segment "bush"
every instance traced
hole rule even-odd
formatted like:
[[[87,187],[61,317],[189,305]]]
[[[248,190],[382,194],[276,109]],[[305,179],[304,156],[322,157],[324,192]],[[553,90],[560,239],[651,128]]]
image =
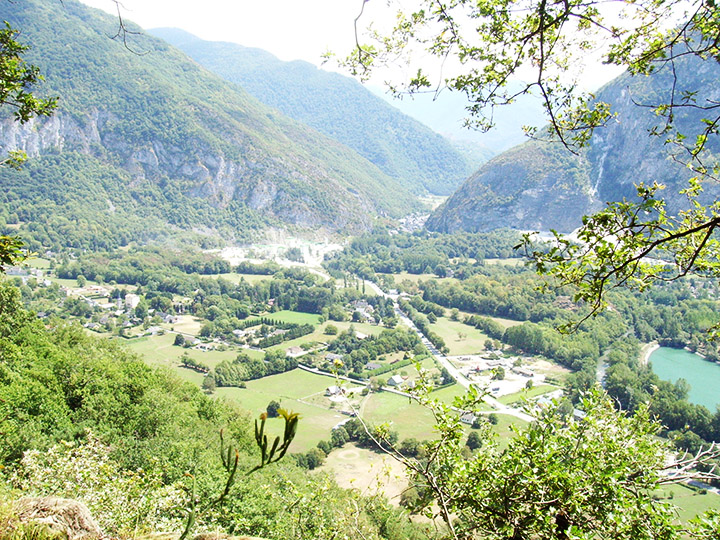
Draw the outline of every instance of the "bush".
[[[271,400],[267,406],[266,411],[269,418],[275,418],[279,416],[278,411],[281,407],[280,403],[275,400]]]

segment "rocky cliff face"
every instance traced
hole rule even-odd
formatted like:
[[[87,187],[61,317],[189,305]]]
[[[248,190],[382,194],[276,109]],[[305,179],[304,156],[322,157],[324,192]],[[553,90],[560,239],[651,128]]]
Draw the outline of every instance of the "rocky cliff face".
[[[605,127],[597,129],[587,150],[581,156],[574,156],[558,144],[531,142],[515,147],[492,160],[466,181],[453,196],[430,217],[426,226],[432,230],[450,232],[458,230],[481,231],[504,227],[526,230],[556,230],[568,232],[580,226],[582,216],[598,210],[608,201],[635,198],[635,184],[639,182],[651,183],[655,181],[668,186],[664,193],[670,210],[674,212],[683,207],[686,199],[679,193],[690,175],[686,168],[671,158],[674,147],[665,143],[666,137],[650,135],[650,130],[661,121],[649,105],[667,102],[673,83],[671,70],[667,67],[649,77],[631,77],[625,74],[609,84],[598,93],[598,100],[609,103],[616,115]],[[720,76],[720,68],[716,62],[688,58],[676,64],[677,81],[675,89],[677,96],[684,90],[698,91],[698,95],[717,102],[720,90],[716,82]],[[682,108],[676,115],[678,127],[691,140],[701,124],[700,120],[706,112]],[[713,201],[720,193],[719,186],[707,184],[705,198]],[[709,144],[710,151],[717,152],[719,145],[716,136]]]
[[[475,232],[510,227],[525,229],[547,230],[551,228],[566,230],[575,228],[575,217],[598,208],[599,204],[591,185],[587,161],[582,157],[564,155],[561,149],[551,145],[534,142],[528,142],[500,155],[486,164],[428,219],[426,226],[430,229],[446,232],[467,231]]]

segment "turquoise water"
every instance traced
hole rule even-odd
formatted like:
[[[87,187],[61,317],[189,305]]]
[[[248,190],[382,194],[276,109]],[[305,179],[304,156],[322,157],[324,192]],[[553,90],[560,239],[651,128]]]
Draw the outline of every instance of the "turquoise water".
[[[720,403],[720,364],[708,361],[697,355],[681,349],[661,347],[652,353],[649,359],[653,370],[661,379],[674,382],[681,378],[685,379],[691,387],[687,399],[692,403],[703,405],[713,412]]]

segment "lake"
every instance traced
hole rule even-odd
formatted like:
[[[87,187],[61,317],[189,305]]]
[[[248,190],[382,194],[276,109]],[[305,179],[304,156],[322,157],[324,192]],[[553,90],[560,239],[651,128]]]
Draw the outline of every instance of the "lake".
[[[674,382],[681,378],[685,379],[691,387],[687,399],[692,403],[703,405],[713,412],[720,403],[720,364],[708,361],[697,355],[682,349],[661,347],[652,353],[649,359],[653,370],[661,379]]]

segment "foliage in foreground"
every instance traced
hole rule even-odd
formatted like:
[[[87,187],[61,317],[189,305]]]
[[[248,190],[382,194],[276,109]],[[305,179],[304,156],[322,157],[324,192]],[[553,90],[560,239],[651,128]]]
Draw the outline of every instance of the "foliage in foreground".
[[[491,429],[485,422],[480,425],[481,448],[469,457],[463,454],[464,430],[456,414],[439,402],[425,401],[435,414],[440,438],[426,445],[424,460],[410,460],[398,455],[412,471],[412,479],[420,495],[415,505],[429,515],[437,512],[446,522],[452,538],[481,538],[490,540],[573,539],[609,538],[634,540],[647,539],[711,538],[718,525],[718,515],[707,515],[686,529],[677,524],[675,506],[653,500],[653,492],[662,484],[679,482],[698,475],[677,464],[667,465],[670,449],[667,443],[655,437],[661,426],[652,420],[646,406],[631,416],[616,411],[610,398],[597,388],[583,396],[582,407],[586,414],[582,420],[575,421],[561,413],[560,408],[545,411],[504,448],[493,438]],[[455,403],[461,408],[472,407],[472,401]]]

